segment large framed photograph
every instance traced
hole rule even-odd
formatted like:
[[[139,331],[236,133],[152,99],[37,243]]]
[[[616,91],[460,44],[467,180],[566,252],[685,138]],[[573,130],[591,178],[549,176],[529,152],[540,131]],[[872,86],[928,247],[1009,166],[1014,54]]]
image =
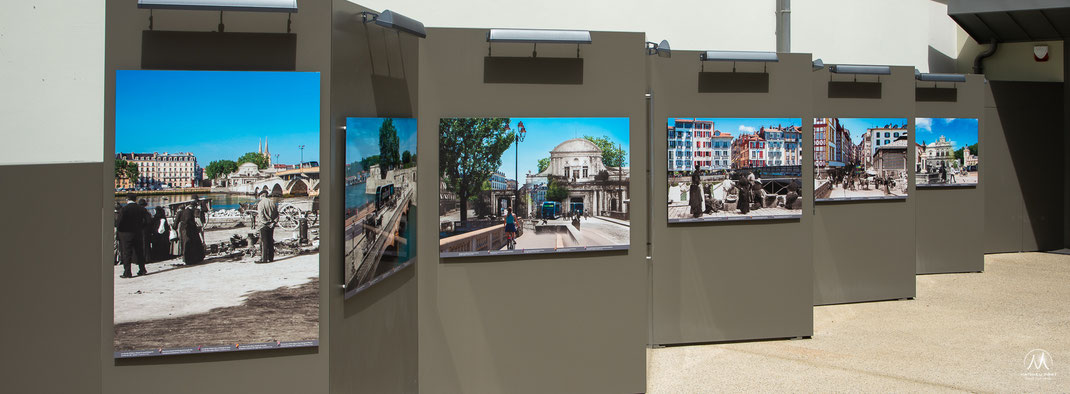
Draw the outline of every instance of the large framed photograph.
[[[439,121],[440,148],[439,173],[440,257],[451,257],[622,250],[630,246],[629,118],[444,118]]]
[[[814,118],[814,137],[815,201],[907,199],[909,185],[908,172],[908,152],[909,144],[908,122],[906,118]]]
[[[410,118],[346,118],[345,169],[345,217],[344,254],[346,293],[347,298],[415,262],[415,220],[417,161],[417,120]]]
[[[151,71],[117,71],[115,106],[115,215],[114,240],[114,357],[118,358],[318,346],[319,328],[320,165],[319,160],[320,79],[318,73],[276,72]]]
[[[931,187],[972,187],[978,184],[978,172],[979,154],[978,139],[979,131],[977,118],[915,118],[915,142],[916,146],[915,165],[916,187],[922,188]]]
[[[785,219],[801,219],[803,205],[801,176],[802,166],[802,120],[798,118],[669,118],[667,122],[668,223]]]

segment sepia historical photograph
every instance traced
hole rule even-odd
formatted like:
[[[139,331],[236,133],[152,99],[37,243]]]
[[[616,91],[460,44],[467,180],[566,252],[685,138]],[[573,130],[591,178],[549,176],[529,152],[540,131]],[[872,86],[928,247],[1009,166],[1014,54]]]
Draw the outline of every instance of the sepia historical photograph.
[[[629,139],[629,118],[451,118],[439,120],[440,146],[439,177],[440,257],[450,257],[499,254],[573,252],[628,249],[630,242]]]
[[[814,118],[814,147],[815,201],[845,200],[903,199],[907,197],[909,185],[908,174],[908,147],[909,139],[907,118]]]
[[[114,349],[116,358],[317,345],[319,327],[320,166],[319,161],[319,73],[160,71],[119,71],[116,86],[115,172]]]
[[[414,260],[415,245],[412,236],[416,222],[413,216],[416,199],[417,120],[410,118],[348,118],[346,126],[345,205],[345,222],[344,249],[346,296],[350,296],[406,266]]]
[[[978,184],[979,149],[978,144],[978,118],[916,118],[915,125],[916,132],[915,139],[915,174],[917,187],[929,187],[974,186]]]
[[[804,199],[801,194],[802,127],[800,118],[669,118],[667,124],[668,223],[681,222],[801,218]]]

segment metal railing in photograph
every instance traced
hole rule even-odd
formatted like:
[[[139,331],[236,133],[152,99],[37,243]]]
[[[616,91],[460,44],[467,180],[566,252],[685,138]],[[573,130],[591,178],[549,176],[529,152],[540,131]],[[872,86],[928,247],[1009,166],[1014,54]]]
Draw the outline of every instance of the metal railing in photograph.
[[[506,246],[505,224],[498,224],[477,230],[440,239],[440,252],[465,252],[499,250]],[[517,227],[518,232],[517,237],[523,236],[523,221],[518,220]]]

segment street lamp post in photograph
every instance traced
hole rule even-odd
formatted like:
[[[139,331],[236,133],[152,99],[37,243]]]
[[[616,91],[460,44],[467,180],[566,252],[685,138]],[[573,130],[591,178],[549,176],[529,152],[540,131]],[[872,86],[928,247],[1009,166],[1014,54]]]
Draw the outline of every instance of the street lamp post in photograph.
[[[514,191],[514,204],[513,202],[514,213],[518,214],[519,213],[516,209],[519,203],[520,198],[519,185],[519,174],[518,167],[519,161],[518,157],[519,151],[519,143],[524,141],[526,134],[526,129],[521,120],[517,126],[518,130],[516,138],[515,137],[516,142],[514,169],[515,174]]]

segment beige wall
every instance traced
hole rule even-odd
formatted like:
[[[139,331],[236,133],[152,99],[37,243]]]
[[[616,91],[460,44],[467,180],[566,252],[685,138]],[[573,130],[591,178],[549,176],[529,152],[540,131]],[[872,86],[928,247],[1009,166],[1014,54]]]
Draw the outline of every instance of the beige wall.
[[[1001,81],[1063,82],[1063,41],[1049,41],[1045,42],[1005,43],[999,45],[995,54],[984,61],[984,68],[987,79]],[[963,32],[959,40],[961,49],[955,73],[971,73],[974,59],[977,55],[987,49],[988,44],[981,45],[968,36]],[[1038,62],[1034,60],[1033,49],[1034,45],[1049,45],[1049,60],[1045,62]]]
[[[0,139],[0,165],[85,162],[100,162],[103,144],[104,26],[104,0],[58,1],[5,1],[0,16],[0,93]]]
[[[26,163],[99,162],[103,139],[104,43],[104,1],[50,2],[36,0],[10,2],[0,17],[0,89],[21,94],[0,96],[0,132],[5,142],[0,148],[0,165]],[[775,50],[775,1],[675,0],[656,2],[645,0],[561,0],[494,2],[483,0],[367,0],[358,2],[372,9],[392,9],[419,20],[429,27],[567,28],[606,31],[644,31],[649,41],[669,40],[674,49]],[[914,66],[924,72],[969,72],[974,55],[981,50],[946,14],[945,0],[795,0],[792,5],[792,51],[812,54],[828,63],[882,64]],[[1062,81],[1061,43],[1052,43],[1052,61],[1035,64],[1028,55],[1033,44],[1007,44],[989,61],[992,80]]]

